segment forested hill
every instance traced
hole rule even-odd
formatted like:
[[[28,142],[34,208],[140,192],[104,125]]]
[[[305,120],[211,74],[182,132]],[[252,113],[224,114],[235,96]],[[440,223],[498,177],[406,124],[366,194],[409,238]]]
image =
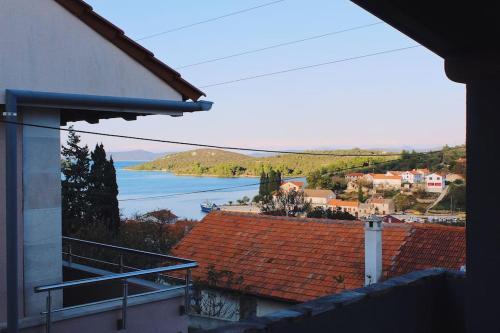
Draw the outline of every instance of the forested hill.
[[[216,149],[197,149],[185,152],[166,155],[153,161],[129,168],[135,170],[158,171],[166,171],[181,175],[199,175],[228,177],[249,176],[258,176],[264,171],[272,169],[281,171],[284,176],[305,176],[312,171],[325,167],[338,168],[348,168],[361,165],[370,162],[380,162],[399,158],[399,156],[383,156],[385,152],[356,149],[349,150],[315,151],[316,153],[329,154],[372,154],[380,156],[368,157],[314,156],[309,155],[287,154],[265,157],[254,157],[242,154]]]

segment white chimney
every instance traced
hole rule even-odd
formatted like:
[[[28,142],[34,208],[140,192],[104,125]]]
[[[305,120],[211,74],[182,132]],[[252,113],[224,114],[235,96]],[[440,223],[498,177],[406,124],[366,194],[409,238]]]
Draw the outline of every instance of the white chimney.
[[[365,286],[379,282],[382,276],[382,220],[377,217],[368,217],[365,222]]]

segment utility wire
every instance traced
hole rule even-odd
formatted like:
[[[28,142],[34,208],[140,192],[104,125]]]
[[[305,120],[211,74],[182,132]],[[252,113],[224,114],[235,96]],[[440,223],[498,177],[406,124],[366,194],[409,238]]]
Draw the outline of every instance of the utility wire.
[[[212,22],[218,20],[228,17],[240,14],[257,9],[265,7],[279,3],[286,0],[277,0],[270,2],[266,3],[256,6],[232,12],[219,16],[200,21],[185,25],[174,28],[164,31],[145,36],[137,39],[134,41],[140,41],[156,37],[170,33],[188,28],[206,23]]]
[[[232,189],[257,186],[261,184],[260,181],[259,183],[255,183],[233,186],[210,189],[188,192],[176,193],[161,195],[140,197],[124,199],[117,200],[121,202],[128,201],[136,201],[156,199],[162,199],[175,197],[196,194],[212,192],[217,192]],[[333,172],[334,175],[337,175],[346,171],[357,170],[390,163],[405,160],[404,158],[400,158],[386,161],[367,163],[366,162],[361,165],[338,169]],[[445,150],[437,150],[435,151],[425,152],[414,154],[415,155],[428,155],[442,152]],[[290,181],[296,179],[305,178],[303,177],[292,177],[290,178],[286,178],[282,181]],[[462,149],[462,147],[455,147],[453,148],[449,148],[447,151]],[[263,184],[269,184],[277,182],[275,181],[270,181],[266,182],[263,182]]]
[[[402,153],[393,153],[377,154],[373,153],[353,154],[319,153],[303,151],[301,152],[293,151],[277,150],[261,149],[244,147],[226,146],[215,145],[198,143],[175,141],[170,140],[149,138],[133,136],[99,132],[82,130],[78,130],[70,128],[63,128],[44,125],[26,123],[3,120],[0,120],[0,123],[14,124],[19,126],[23,126],[47,129],[62,131],[71,132],[109,137],[128,139],[135,140],[152,142],[165,143],[179,145],[208,148],[243,151],[257,152],[281,154],[294,154],[298,155],[321,156],[344,157],[381,157],[400,156]]]
[[[381,24],[384,22],[380,21],[378,22],[372,23],[339,30],[317,35],[295,40],[272,45],[265,47],[249,50],[225,56],[209,59],[177,67],[174,69],[182,69],[223,60],[250,54],[264,51],[272,49],[295,44],[316,39],[318,39],[347,32],[366,28]]]
[[[403,47],[399,48],[391,49],[378,52],[365,54],[346,58],[339,59],[326,62],[309,65],[305,66],[295,67],[278,71],[271,72],[250,76],[240,78],[216,83],[209,84],[199,87],[201,88],[205,88],[223,85],[244,81],[265,77],[277,75],[296,71],[329,65],[339,63],[351,61],[370,57],[413,49],[422,46],[420,45],[413,45],[411,46]]]

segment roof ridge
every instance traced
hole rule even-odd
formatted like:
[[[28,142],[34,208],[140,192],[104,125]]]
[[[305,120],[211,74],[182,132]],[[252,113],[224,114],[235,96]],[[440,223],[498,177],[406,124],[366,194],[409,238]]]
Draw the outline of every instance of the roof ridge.
[[[245,217],[264,220],[276,220],[292,222],[316,223],[325,224],[334,224],[352,226],[356,226],[356,227],[364,225],[363,221],[358,219],[354,220],[323,219],[317,218],[297,217],[268,215],[252,213],[243,212],[223,211],[213,211],[205,216],[200,222],[202,222],[207,218],[215,215],[236,216]],[[385,228],[410,229],[412,225],[405,223],[383,223],[384,227]]]

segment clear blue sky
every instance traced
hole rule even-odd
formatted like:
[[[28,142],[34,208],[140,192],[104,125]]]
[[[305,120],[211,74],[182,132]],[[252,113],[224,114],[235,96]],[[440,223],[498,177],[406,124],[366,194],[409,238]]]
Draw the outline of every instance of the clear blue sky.
[[[465,87],[448,80],[444,73],[442,59],[422,47],[405,51],[205,89],[206,99],[216,102],[212,111],[178,118],[162,117],[145,117],[134,122],[119,120],[103,120],[99,125],[75,124],[75,128],[185,141],[266,148],[390,147],[411,146],[417,148],[462,144],[465,140]],[[287,0],[273,5],[143,41],[143,45],[153,51],[158,58],[175,68],[190,63],[378,21],[375,17],[348,1],[333,0]],[[180,70],[183,77],[198,86],[269,72],[412,45],[417,43],[385,24],[249,55]],[[119,26],[133,39],[264,3],[271,0],[210,1],[194,0],[179,1],[167,0],[87,0],[97,12]],[[91,145],[103,140],[108,152],[142,148],[153,151],[169,151],[180,148],[167,145],[86,136],[83,141]]]

